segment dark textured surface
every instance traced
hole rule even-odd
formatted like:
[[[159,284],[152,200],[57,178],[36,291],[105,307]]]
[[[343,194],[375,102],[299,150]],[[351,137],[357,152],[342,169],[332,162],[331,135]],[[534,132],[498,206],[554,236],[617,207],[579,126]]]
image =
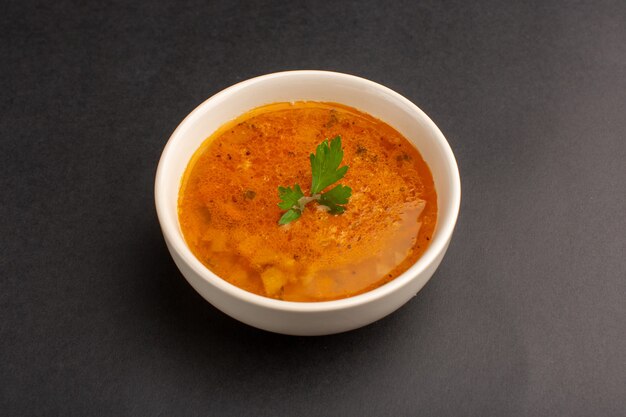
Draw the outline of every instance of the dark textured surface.
[[[4,416],[174,415],[273,416],[283,415],[626,416],[626,7],[622,0],[595,2],[397,2],[376,6],[374,2],[196,2],[127,4],[5,1],[0,8],[0,192],[0,414]],[[160,153],[174,127],[202,100],[237,81],[269,72],[299,68],[328,69],[360,75],[393,88],[423,108],[445,133],[459,161],[463,190],[461,214],[449,253],[430,283],[400,311],[368,327],[332,337],[302,338],[273,335],[239,324],[203,301],[180,275],[165,249],[153,206],[153,178]]]

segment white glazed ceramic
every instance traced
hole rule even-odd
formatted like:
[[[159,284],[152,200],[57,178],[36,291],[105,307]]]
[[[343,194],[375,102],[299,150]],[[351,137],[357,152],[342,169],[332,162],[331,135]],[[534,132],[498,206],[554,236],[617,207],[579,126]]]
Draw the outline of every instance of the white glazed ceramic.
[[[177,266],[188,281],[206,300],[225,313],[240,321],[265,330],[292,335],[323,335],[351,330],[371,323],[393,312],[414,296],[425,285],[441,262],[450,241],[458,214],[460,202],[460,178],[455,158],[444,136],[428,116],[406,98],[383,86],[365,79],[345,74],[322,71],[288,71],[261,76],[237,84],[222,91],[205,101],[186,117],[171,136],[160,159],[155,182],[155,199],[158,216],[167,246]],[[416,146],[431,169],[438,195],[438,223],[429,247],[414,265],[394,280],[372,291],[342,300],[306,303],[276,300],[250,293],[230,284],[207,269],[192,253],[186,245],[179,225],[177,213],[177,199],[182,176],[191,157],[206,138],[222,125],[251,109],[265,104],[300,100],[336,102],[351,106],[383,120],[399,131]]]

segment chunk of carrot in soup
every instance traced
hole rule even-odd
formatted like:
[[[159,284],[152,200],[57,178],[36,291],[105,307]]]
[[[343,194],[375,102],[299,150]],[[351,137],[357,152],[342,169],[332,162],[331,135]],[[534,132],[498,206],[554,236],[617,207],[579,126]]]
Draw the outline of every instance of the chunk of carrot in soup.
[[[180,225],[188,245],[197,258],[221,278],[245,290],[264,296],[290,301],[325,301],[353,296],[379,287],[406,271],[426,250],[436,227],[437,213],[437,195],[430,170],[418,151],[407,139],[386,123],[356,109],[336,103],[312,102],[272,104],[255,109],[226,124],[205,141],[192,158],[183,177],[178,204]],[[351,167],[340,183],[353,189],[352,196],[343,214],[332,215],[309,204],[298,220],[283,226],[277,225],[282,212],[278,205],[277,187],[299,183],[305,193],[309,192],[311,177],[309,156],[323,139],[341,135],[344,152],[343,163]]]

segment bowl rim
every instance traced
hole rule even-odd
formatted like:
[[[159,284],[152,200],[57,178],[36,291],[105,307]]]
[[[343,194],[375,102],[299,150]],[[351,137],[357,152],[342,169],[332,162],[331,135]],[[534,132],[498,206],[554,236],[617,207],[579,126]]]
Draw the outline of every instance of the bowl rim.
[[[278,311],[286,311],[298,313],[338,311],[352,308],[384,298],[399,290],[421,275],[446,249],[453,232],[460,208],[461,192],[460,176],[457,163],[451,148],[441,131],[429,117],[418,107],[405,97],[383,85],[361,77],[344,73],[320,70],[292,70],[266,74],[239,82],[218,92],[201,103],[183,119],[170,136],[164,148],[158,163],[155,180],[155,203],[158,220],[167,243],[197,275],[212,286],[243,302]],[[365,87],[374,88],[397,100],[417,114],[426,125],[442,149],[446,159],[448,175],[451,180],[450,189],[449,214],[444,218],[438,217],[438,226],[428,248],[414,264],[396,278],[370,291],[349,297],[330,301],[300,302],[279,300],[255,294],[242,289],[221,278],[211,271],[198,260],[188,247],[179,229],[178,216],[174,222],[168,221],[168,203],[164,189],[167,174],[166,170],[167,162],[186,126],[193,123],[202,113],[204,108],[227,98],[231,94],[256,84],[287,77],[319,77],[361,84]]]

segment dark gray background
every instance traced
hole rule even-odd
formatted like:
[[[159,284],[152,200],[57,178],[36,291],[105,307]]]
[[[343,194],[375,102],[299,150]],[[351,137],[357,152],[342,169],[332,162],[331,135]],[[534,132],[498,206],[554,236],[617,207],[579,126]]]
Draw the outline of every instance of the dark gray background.
[[[3,416],[64,415],[382,416],[425,415],[460,416],[626,416],[626,4],[620,0],[588,2],[390,2],[146,2],[142,4],[3,1],[1,8],[0,119],[0,412]],[[391,87],[423,108],[446,134],[460,165],[463,193],[461,213],[449,252],[431,282],[412,300],[393,315],[363,329],[331,337],[304,338],[275,335],[247,327],[222,314],[198,296],[177,271],[163,244],[153,204],[153,179],[161,150],[177,124],[199,103],[230,84],[258,75],[287,69],[328,69],[359,75]]]

